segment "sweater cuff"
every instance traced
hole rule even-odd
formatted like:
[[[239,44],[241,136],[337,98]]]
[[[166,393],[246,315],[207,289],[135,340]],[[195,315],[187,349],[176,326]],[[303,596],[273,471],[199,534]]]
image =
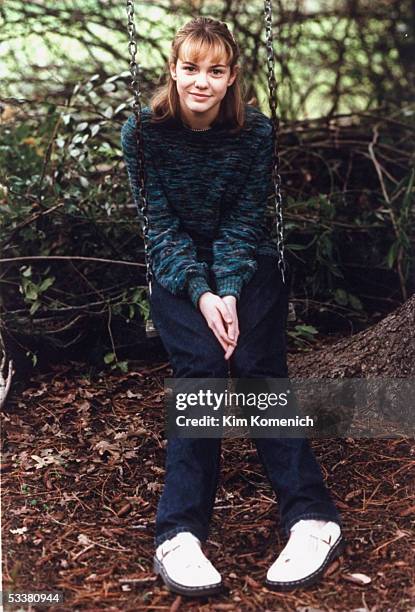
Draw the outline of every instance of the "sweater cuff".
[[[229,276],[223,277],[216,279],[217,293],[218,297],[223,297],[228,295],[232,295],[239,299],[242,288],[243,281],[240,276],[236,275],[231,275]]]
[[[188,283],[188,290],[189,296],[192,302],[196,309],[198,308],[198,303],[199,299],[203,293],[207,292],[212,292],[212,290],[208,284],[204,276],[195,276],[190,279]]]

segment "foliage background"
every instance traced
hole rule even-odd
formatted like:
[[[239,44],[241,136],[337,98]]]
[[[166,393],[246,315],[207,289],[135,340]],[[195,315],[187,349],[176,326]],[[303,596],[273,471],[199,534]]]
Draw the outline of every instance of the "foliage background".
[[[0,131],[1,291],[2,329],[6,342],[17,359],[29,359],[33,365],[70,356],[127,370],[129,357],[155,346],[144,337],[143,322],[148,315],[140,227],[130,193],[119,142],[120,127],[130,111],[130,102],[126,17],[123,4],[111,1],[53,2],[10,0],[0,6],[0,44],[1,118]],[[308,346],[318,334],[345,334],[367,326],[397,306],[413,292],[413,161],[415,44],[413,3],[408,1],[358,2],[282,1],[273,3],[276,64],[279,100],[281,173],[284,190],[286,247],[293,271],[292,299],[297,308],[297,319],[289,328],[290,340],[299,348]],[[175,28],[198,13],[226,20],[241,46],[247,99],[256,96],[261,111],[268,113],[262,1],[164,1],[135,3],[144,105],[162,76]]]

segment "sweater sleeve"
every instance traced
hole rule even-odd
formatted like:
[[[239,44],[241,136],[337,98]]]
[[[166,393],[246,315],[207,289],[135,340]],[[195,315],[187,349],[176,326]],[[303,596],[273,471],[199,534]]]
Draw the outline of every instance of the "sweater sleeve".
[[[151,268],[156,279],[163,287],[175,295],[182,296],[188,295],[196,309],[199,299],[204,292],[212,290],[208,283],[208,274],[209,268],[207,263],[197,261],[197,254],[193,240],[186,232],[182,230],[180,220],[171,207],[163,191],[161,181],[147,146],[145,160],[146,188],[148,208],[147,213],[148,223],[147,248],[150,258]],[[121,143],[128,174],[130,186],[135,203],[139,204],[139,175],[136,148],[135,125],[135,118],[132,114],[127,121],[123,124],[121,132]]]
[[[213,263],[211,268],[216,280],[218,296],[232,295],[239,299],[243,285],[250,281],[257,269],[256,252],[259,240],[263,232],[264,222],[267,205],[267,198],[273,191],[272,173],[273,151],[272,128],[269,123],[265,137],[261,138],[253,154],[249,173],[244,186],[233,204],[226,212],[223,218],[218,232],[218,236],[213,243]]]

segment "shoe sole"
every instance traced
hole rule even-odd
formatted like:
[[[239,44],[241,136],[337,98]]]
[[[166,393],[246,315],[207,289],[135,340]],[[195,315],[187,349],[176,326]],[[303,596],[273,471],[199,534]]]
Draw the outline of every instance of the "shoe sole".
[[[223,589],[223,584],[222,582],[214,584],[197,587],[188,587],[176,582],[169,577],[162,563],[154,555],[153,562],[153,569],[156,574],[160,575],[165,585],[172,591],[179,594],[192,597],[198,597],[211,595],[219,593]]]
[[[270,590],[287,591],[302,587],[307,587],[315,583],[320,579],[328,565],[336,558],[342,554],[345,548],[346,542],[342,535],[340,536],[328,554],[321,566],[313,573],[300,580],[284,582],[265,580],[265,584]]]

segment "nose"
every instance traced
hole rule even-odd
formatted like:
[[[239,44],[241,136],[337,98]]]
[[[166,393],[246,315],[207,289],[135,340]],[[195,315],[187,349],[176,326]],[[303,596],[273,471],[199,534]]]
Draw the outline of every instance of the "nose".
[[[205,74],[200,73],[196,76],[195,81],[195,87],[197,87],[199,89],[205,89],[207,86],[207,79]]]

